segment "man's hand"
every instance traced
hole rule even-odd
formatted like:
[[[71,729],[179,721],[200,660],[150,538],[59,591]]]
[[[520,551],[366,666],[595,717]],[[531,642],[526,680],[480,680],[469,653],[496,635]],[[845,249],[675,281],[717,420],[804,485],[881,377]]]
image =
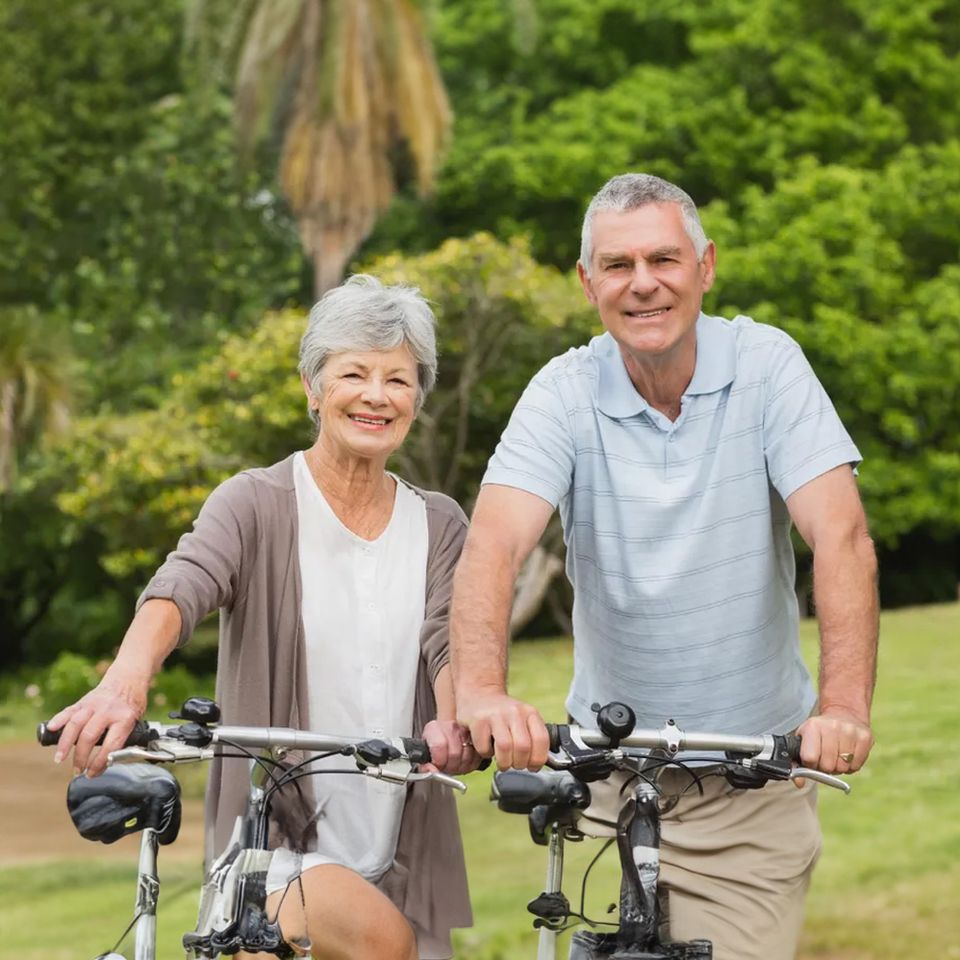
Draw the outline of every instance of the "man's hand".
[[[91,777],[99,775],[105,769],[109,753],[122,747],[136,722],[143,714],[146,707],[146,688],[137,691],[131,686],[115,684],[105,678],[98,686],[89,692],[76,703],[60,711],[48,723],[48,729],[61,731],[54,758],[58,764],[69,756],[72,749],[74,769]],[[103,744],[98,748],[94,747],[97,741],[105,733]]]
[[[802,738],[801,761],[804,766],[833,774],[843,774],[852,773],[860,769],[866,761],[874,742],[873,734],[868,723],[848,711],[837,708],[827,708],[821,714],[811,717],[797,729]]]
[[[469,729],[456,721],[448,720],[432,720],[425,725],[422,734],[430,749],[432,762],[420,765],[422,770],[440,772],[452,775],[468,773],[476,770],[482,759],[472,746]]]
[[[539,713],[534,707],[500,692],[469,694],[464,692],[458,700],[458,712],[461,720],[469,726],[474,747],[481,757],[495,757],[498,768],[502,770],[509,768],[539,770],[546,761],[549,745],[547,730]]]

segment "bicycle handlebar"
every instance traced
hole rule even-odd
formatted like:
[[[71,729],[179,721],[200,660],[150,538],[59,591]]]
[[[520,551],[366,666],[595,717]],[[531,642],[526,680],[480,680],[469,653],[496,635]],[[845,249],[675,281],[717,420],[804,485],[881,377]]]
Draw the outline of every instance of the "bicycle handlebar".
[[[799,762],[801,739],[797,734],[773,735],[769,734],[748,736],[682,730],[672,721],[668,721],[662,729],[635,729],[629,734],[615,740],[600,730],[572,724],[546,724],[550,740],[550,748],[554,753],[559,749],[562,734],[564,730],[587,746],[604,748],[614,746],[630,748],[662,749],[672,756],[681,751],[721,751],[750,756],[772,753],[776,746],[776,737],[780,739],[789,759]]]
[[[158,763],[176,763],[213,759],[215,746],[317,753],[356,754],[361,771],[371,776],[400,783],[423,780],[432,780],[463,793],[467,786],[457,779],[438,772],[415,772],[391,767],[392,761],[400,761],[411,766],[431,762],[430,749],[425,740],[409,737],[389,738],[333,735],[290,728],[232,725],[167,724],[140,720],[135,726],[122,748],[109,754],[108,763],[130,760],[143,760]],[[61,732],[49,730],[45,722],[37,727],[38,742],[45,747],[58,743]]]
[[[604,763],[631,750],[660,750],[672,760],[684,752],[724,753],[723,763],[732,764],[754,771],[762,778],[787,779],[809,779],[849,793],[850,785],[838,777],[816,770],[793,765],[800,761],[801,737],[795,734],[734,735],[707,732],[683,731],[671,719],[660,729],[632,729],[632,712],[629,722],[613,732],[584,727],[574,724],[546,724],[550,740],[550,749],[553,759],[548,758],[547,765],[558,770],[588,769],[596,764],[596,776],[605,776]],[[597,718],[603,720],[602,710]]]

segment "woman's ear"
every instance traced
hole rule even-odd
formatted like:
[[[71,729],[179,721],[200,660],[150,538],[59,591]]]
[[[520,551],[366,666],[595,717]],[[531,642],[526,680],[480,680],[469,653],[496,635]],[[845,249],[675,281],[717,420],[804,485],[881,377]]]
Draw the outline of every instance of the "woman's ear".
[[[318,410],[319,405],[319,401],[305,375],[301,372],[300,377],[301,383],[308,401],[308,406],[313,410]]]

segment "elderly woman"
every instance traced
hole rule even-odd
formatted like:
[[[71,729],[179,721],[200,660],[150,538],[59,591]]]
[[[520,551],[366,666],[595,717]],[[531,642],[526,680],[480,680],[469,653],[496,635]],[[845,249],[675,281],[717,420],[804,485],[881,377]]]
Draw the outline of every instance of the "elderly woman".
[[[74,750],[74,765],[94,776],[145,710],[149,682],[165,658],[212,609],[221,609],[217,697],[227,722],[298,727],[364,735],[423,735],[431,745],[435,765],[451,773],[471,770],[478,760],[455,716],[447,648],[447,619],[453,570],[465,535],[466,519],[455,501],[411,486],[386,470],[387,459],[401,445],[436,377],[434,316],[416,289],[385,286],[370,276],[355,276],[315,304],[301,343],[299,368],[310,416],[319,427],[314,445],[268,468],[244,471],[219,486],[208,498],[193,526],[145,588],[120,650],[97,688],[53,718],[49,726],[62,729],[57,762]],[[278,844],[267,882],[287,939],[308,937],[318,958],[450,958],[450,928],[471,922],[456,813],[449,792],[427,782],[406,789],[355,776],[321,776],[299,782],[313,787],[274,806]],[[249,785],[246,764],[213,762],[207,796],[207,859],[223,850]],[[295,876],[301,889],[282,894]],[[92,745],[106,731],[104,746],[98,753]]]

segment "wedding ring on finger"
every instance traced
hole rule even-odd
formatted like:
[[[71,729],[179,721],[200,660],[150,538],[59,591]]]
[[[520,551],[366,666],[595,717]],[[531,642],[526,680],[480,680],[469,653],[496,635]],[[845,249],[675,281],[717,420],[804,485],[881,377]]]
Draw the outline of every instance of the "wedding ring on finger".
[[[839,754],[839,758],[849,764],[853,762],[854,756],[854,752],[843,752]]]

